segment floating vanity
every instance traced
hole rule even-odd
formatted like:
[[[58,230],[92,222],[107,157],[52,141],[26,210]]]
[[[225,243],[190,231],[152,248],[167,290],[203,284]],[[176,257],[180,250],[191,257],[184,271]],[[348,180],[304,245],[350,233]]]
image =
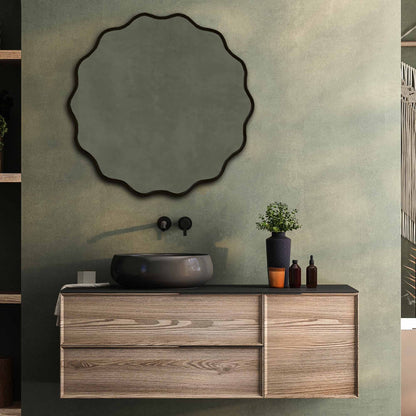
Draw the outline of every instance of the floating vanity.
[[[321,285],[316,289],[272,289],[266,286],[206,286],[189,289],[160,289],[156,291],[113,288],[77,289],[63,289],[61,306],[61,398],[352,398],[358,396],[358,291],[346,285]]]

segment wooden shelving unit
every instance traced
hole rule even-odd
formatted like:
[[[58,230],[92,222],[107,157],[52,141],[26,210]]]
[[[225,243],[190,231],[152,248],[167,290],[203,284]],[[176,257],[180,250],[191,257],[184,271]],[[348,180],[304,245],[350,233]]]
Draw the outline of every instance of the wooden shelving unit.
[[[12,406],[5,408],[0,408],[0,416],[20,416],[21,414],[21,406],[20,402],[15,402]]]
[[[21,294],[16,292],[0,292],[0,304],[21,304]]]
[[[0,416],[21,416],[21,340],[20,336],[21,326],[21,295],[20,291],[21,251],[20,245],[21,225],[21,98],[21,64],[22,60],[21,45],[21,0],[0,2],[0,15],[2,19],[0,60],[0,114],[7,120],[8,130],[5,140],[4,159],[3,170],[8,173],[0,173],[0,192],[1,198],[0,215],[6,219],[0,235],[0,355],[12,358],[13,395],[14,405],[4,408],[0,407]]]
[[[0,183],[20,183],[21,181],[21,174],[19,173],[0,173]]]
[[[0,50],[0,60],[21,60],[21,51],[19,50]]]

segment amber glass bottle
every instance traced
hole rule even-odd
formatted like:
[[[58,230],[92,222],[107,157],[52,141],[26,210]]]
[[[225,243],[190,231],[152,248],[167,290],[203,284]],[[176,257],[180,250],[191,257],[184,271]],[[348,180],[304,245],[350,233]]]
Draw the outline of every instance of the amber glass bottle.
[[[293,262],[289,269],[289,284],[290,288],[300,288],[301,286],[301,269],[299,265],[297,264],[297,260],[293,260]]]
[[[306,280],[307,288],[316,288],[317,286],[317,268],[314,264],[314,260],[312,255],[311,254],[309,265],[306,270]]]

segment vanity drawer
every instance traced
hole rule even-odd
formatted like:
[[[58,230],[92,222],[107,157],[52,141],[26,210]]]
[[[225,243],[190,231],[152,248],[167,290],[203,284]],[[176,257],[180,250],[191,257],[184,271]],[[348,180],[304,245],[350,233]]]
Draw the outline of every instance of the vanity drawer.
[[[265,351],[265,368],[266,372],[265,383],[265,398],[301,398],[358,397],[358,295],[322,295],[272,296],[267,295],[265,302],[265,325],[267,336]]]
[[[254,346],[262,344],[261,327],[261,297],[257,295],[167,295],[115,295],[65,294],[62,301],[61,344],[66,347],[77,346],[127,346],[167,346],[171,345],[184,346],[196,345],[215,346]]]
[[[261,348],[241,348],[167,347],[162,348],[98,349],[69,348],[61,349],[61,398],[68,398],[182,398],[192,398],[261,397],[260,389],[261,381]]]

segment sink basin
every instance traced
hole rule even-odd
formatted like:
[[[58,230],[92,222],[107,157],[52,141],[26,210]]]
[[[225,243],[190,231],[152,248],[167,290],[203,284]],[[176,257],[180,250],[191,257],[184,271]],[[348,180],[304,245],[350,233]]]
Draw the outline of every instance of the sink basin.
[[[201,286],[211,279],[213,274],[213,266],[211,258],[208,254],[180,253],[156,253],[152,254],[122,254],[114,255],[111,266],[111,272],[113,279],[123,287],[132,288],[177,288]]]

